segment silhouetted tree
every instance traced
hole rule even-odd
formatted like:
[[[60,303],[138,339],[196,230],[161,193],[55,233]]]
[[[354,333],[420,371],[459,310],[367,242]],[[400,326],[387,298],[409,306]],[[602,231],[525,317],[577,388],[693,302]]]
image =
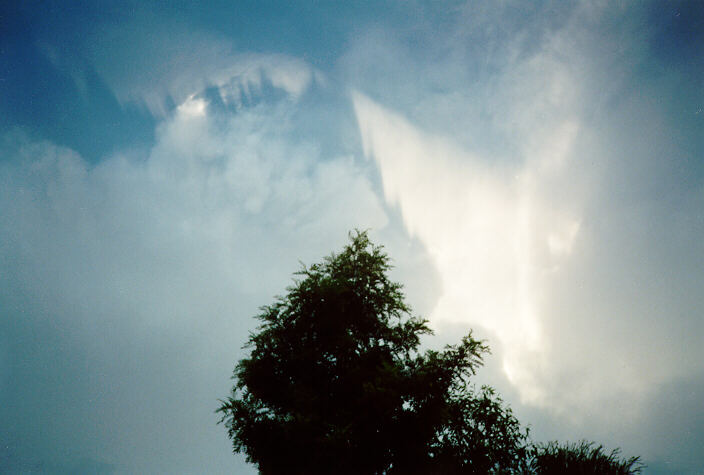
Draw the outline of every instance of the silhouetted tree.
[[[568,443],[560,444],[555,441],[545,444],[535,444],[528,453],[531,459],[530,470],[534,473],[546,475],[561,475],[566,473],[578,475],[626,475],[640,473],[643,467],[638,456],[625,459],[620,458],[620,449],[615,449],[609,453],[605,452],[604,447],[588,441],[583,441],[573,444]]]
[[[592,443],[534,445],[528,439],[528,434],[490,386],[474,387],[469,381],[483,362],[488,347],[469,333],[456,345],[447,345],[443,351],[419,352],[420,336],[431,333],[426,321],[411,315],[399,284],[388,280],[389,259],[380,247],[372,245],[365,232],[355,232],[344,250],[298,272],[286,295],[262,309],[257,317],[262,322],[245,347],[251,352],[235,366],[233,392],[219,407],[235,452],[243,453],[264,474],[326,473],[383,474],[531,473],[626,474],[641,472],[637,457],[620,461],[617,450],[608,454]]]
[[[296,273],[301,278],[270,306],[263,307],[258,317],[263,323],[246,344],[251,353],[237,364],[233,378],[236,382],[232,394],[219,408],[236,452],[241,452],[265,474],[280,473],[484,473],[516,470],[526,462],[527,433],[490,387],[476,388],[468,384],[489,348],[469,334],[458,343],[441,351],[418,352],[420,335],[431,333],[426,321],[411,315],[400,286],[388,279],[389,259],[380,247],[371,244],[365,231],[350,234],[351,241],[342,251]]]

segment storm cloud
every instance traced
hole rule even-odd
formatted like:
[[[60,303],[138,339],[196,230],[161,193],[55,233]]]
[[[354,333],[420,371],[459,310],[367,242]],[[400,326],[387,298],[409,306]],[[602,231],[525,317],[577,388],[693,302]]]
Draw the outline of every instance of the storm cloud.
[[[311,263],[342,246],[350,229],[370,229],[373,240],[385,245],[414,310],[429,319],[437,334],[423,343],[429,347],[452,342],[472,327],[494,351],[479,379],[497,387],[538,440],[589,438],[644,458],[651,473],[694,472],[702,466],[703,320],[704,244],[704,41],[700,27],[704,10],[692,3],[508,2],[446,2],[442,6],[391,2],[370,8],[282,7],[278,10],[144,6],[115,11],[106,6],[6,8],[0,107],[0,304],[0,470],[60,472],[254,472],[232,449],[214,411],[231,386],[230,376],[259,308],[284,291],[300,262]]]

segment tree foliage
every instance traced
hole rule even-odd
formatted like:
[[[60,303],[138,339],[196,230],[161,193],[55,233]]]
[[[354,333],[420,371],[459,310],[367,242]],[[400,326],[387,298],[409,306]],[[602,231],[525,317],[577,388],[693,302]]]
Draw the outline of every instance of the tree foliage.
[[[490,387],[475,389],[468,384],[489,348],[469,334],[458,344],[439,351],[418,352],[421,335],[431,333],[426,321],[411,315],[399,284],[388,280],[389,259],[381,248],[371,244],[366,233],[357,232],[342,252],[301,270],[287,294],[260,311],[261,325],[248,341],[249,355],[235,366],[233,394],[219,407],[236,451],[245,453],[249,461],[257,465],[261,473],[451,473],[462,469],[483,472],[516,466],[520,462],[527,435]]]
[[[537,444],[530,449],[531,457],[531,466],[532,472],[547,475],[560,475],[566,473],[578,475],[626,475],[640,473],[643,467],[638,456],[625,459],[621,459],[619,448],[607,453],[602,445],[597,445],[593,442],[583,441],[573,444],[567,443],[561,444],[554,441],[546,444]]]
[[[425,320],[413,316],[405,302],[400,284],[389,281],[390,260],[380,247],[372,244],[365,232],[355,232],[343,251],[309,267],[303,266],[285,296],[277,297],[273,304],[262,308],[258,318],[262,323],[245,344],[250,353],[235,366],[233,392],[218,409],[236,451],[244,454],[263,474],[292,473],[388,474],[519,473],[531,472],[534,467],[547,467],[562,452],[552,445],[540,447],[530,445],[527,433],[491,387],[476,387],[470,382],[489,350],[485,343],[474,338],[471,332],[455,345],[448,345],[441,351],[420,351],[420,336],[431,332]]]

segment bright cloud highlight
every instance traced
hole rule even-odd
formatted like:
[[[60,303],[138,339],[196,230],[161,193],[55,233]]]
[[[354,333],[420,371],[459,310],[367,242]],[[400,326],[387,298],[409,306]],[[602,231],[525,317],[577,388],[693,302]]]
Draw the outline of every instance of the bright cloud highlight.
[[[541,169],[502,167],[491,167],[487,162],[462,150],[447,139],[425,134],[401,117],[357,93],[354,102],[365,151],[377,160],[387,200],[399,207],[409,231],[423,242],[432,256],[442,280],[442,293],[431,318],[435,326],[451,323],[460,323],[470,327],[478,325],[492,332],[505,349],[503,365],[509,379],[520,388],[525,401],[542,403],[544,395],[534,373],[544,364],[548,342],[543,338],[540,315],[543,276],[559,265],[559,259],[567,256],[577,236],[579,218],[560,211],[558,206],[543,200],[540,194]],[[550,159],[552,174],[565,160],[564,156],[569,150],[570,137],[558,136],[562,143],[552,148]]]

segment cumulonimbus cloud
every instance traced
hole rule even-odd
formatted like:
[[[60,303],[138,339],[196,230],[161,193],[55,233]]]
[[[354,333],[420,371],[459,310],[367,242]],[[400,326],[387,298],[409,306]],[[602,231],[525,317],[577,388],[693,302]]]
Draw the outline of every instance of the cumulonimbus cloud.
[[[418,237],[432,255],[442,280],[442,293],[430,319],[437,327],[451,322],[483,327],[497,337],[505,350],[503,364],[508,377],[520,388],[525,399],[539,403],[544,396],[536,380],[536,363],[541,366],[548,345],[543,336],[540,312],[543,275],[552,271],[571,251],[579,229],[579,219],[544,201],[540,193],[541,169],[493,167],[484,160],[462,150],[448,139],[423,133],[400,116],[382,107],[360,93],[355,93],[353,100],[366,154],[375,158],[380,170],[385,195],[390,203],[398,205],[409,232]],[[574,126],[568,123],[555,139],[566,143],[558,144],[551,160],[563,161],[574,135]]]
[[[610,15],[643,15],[643,11],[607,11],[586,1],[565,12],[563,19],[547,24],[538,18],[516,23],[525,28],[505,37],[489,35],[490,67],[477,66],[476,48],[464,49],[462,40],[473,40],[482,35],[459,21],[447,35],[455,41],[448,55],[418,60],[403,43],[390,41],[370,52],[370,42],[360,41],[343,63],[359,85],[352,99],[365,152],[378,165],[386,201],[399,208],[405,227],[427,247],[441,280],[440,298],[430,317],[438,328],[482,327],[502,360],[502,369],[527,406],[542,407],[583,435],[589,430],[595,438],[614,436],[613,417],[621,418],[621,441],[639,433],[637,421],[647,417],[651,401],[671,381],[699,378],[700,370],[692,364],[702,354],[692,335],[701,335],[701,294],[691,286],[703,273],[692,264],[703,260],[702,244],[694,238],[701,228],[702,187],[680,187],[668,157],[688,156],[674,137],[682,127],[668,118],[668,112],[640,89],[625,87],[629,81],[648,83],[634,66],[648,51],[646,30],[624,42]],[[402,58],[369,65],[367,58]],[[403,83],[404,97],[387,84]],[[640,22],[626,22],[626,29],[640,28]]]
[[[347,155],[324,156],[316,144],[302,137],[288,118],[296,105],[286,99],[226,114],[210,114],[206,101],[195,95],[174,109],[157,127],[154,146],[144,156],[121,152],[92,165],[70,149],[16,134],[3,137],[0,168],[0,289],[3,317],[0,321],[0,386],[4,402],[0,417],[15,440],[29,441],[10,455],[32,459],[31,445],[41,457],[97,455],[124,471],[200,470],[182,447],[198,446],[224,472],[232,469],[231,449],[213,411],[230,386],[228,380],[259,306],[267,303],[288,284],[300,261],[311,263],[343,244],[351,227],[382,229],[388,223],[385,210],[360,162]],[[166,431],[170,442],[153,448]],[[96,447],[109,440],[109,450]]]

